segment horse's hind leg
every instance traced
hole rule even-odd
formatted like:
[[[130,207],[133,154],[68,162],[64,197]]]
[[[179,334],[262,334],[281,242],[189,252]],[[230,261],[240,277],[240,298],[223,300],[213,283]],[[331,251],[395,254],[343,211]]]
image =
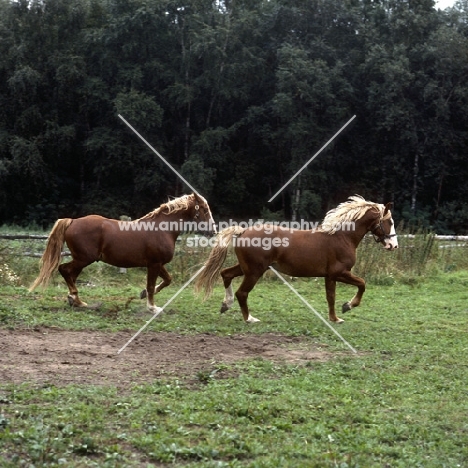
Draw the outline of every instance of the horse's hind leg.
[[[329,319],[331,322],[340,323],[345,322],[336,315],[335,308],[336,286],[336,281],[326,276],[325,281],[326,296],[328,305],[329,313]]]
[[[230,309],[234,302],[234,295],[232,287],[232,281],[235,277],[242,276],[243,272],[239,264],[229,268],[227,268],[221,271],[221,276],[222,276],[225,289],[225,296],[221,308],[220,312],[223,313]]]
[[[259,320],[252,316],[250,314],[248,307],[247,301],[249,293],[253,288],[263,274],[263,272],[260,274],[252,274],[246,275],[235,295],[239,303],[245,321],[251,323],[255,322],[259,322]]]
[[[78,295],[78,291],[76,286],[76,282],[77,278],[83,269],[91,263],[86,263],[80,262],[74,259],[70,262],[62,264],[58,268],[60,273],[66,282],[69,289],[68,301],[70,306],[79,307],[85,307],[88,305],[80,299]]]

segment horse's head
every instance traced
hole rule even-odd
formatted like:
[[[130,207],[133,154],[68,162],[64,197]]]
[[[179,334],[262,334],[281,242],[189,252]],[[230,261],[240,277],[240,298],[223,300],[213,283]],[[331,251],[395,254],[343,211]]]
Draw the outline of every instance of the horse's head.
[[[372,226],[370,230],[373,235],[376,242],[382,243],[385,249],[390,251],[398,248],[398,244],[397,235],[395,230],[394,223],[390,209],[393,204],[391,203],[387,203],[382,213],[379,217],[378,222]]]
[[[197,193],[193,193],[193,198],[194,202],[191,208],[193,211],[193,218],[196,223],[197,227],[196,232],[197,232],[205,236],[211,236],[217,234],[216,225],[212,216],[210,208],[206,199]]]

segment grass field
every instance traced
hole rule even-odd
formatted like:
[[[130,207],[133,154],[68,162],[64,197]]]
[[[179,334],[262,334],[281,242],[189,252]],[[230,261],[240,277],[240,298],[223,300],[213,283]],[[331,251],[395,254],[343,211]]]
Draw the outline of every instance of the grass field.
[[[238,308],[221,316],[217,313],[224,293],[220,285],[210,300],[203,302],[188,288],[170,306],[170,312],[156,318],[144,333],[171,332],[188,335],[211,334],[222,336],[280,334],[305,338],[301,345],[320,346],[328,352],[327,360],[292,363],[257,358],[209,365],[206,370],[140,381],[123,387],[109,385],[13,383],[0,380],[0,466],[86,466],[308,467],[468,467],[468,270],[464,268],[465,257],[446,253],[448,261],[428,257],[415,261],[412,267],[390,266],[395,260],[374,250],[357,265],[371,277],[362,305],[342,317],[346,320],[336,330],[359,351],[355,356],[280,281],[270,277],[260,282],[250,296],[251,313],[261,320],[259,324],[244,325]],[[138,330],[150,316],[144,314],[144,302],[136,299],[144,283],[144,272],[138,269],[121,275],[116,269],[100,264],[90,267],[83,276],[82,297],[89,303],[103,302],[98,310],[76,311],[65,306],[66,289],[58,279],[46,291],[29,294],[24,286],[37,269],[37,260],[9,258],[10,271],[20,279],[5,280],[0,287],[0,327],[5,330],[30,330],[41,326],[59,330],[105,331]],[[326,302],[322,279],[295,280],[291,284],[326,317]],[[350,299],[355,291],[349,286],[338,286],[338,304]],[[163,291],[157,301],[160,306],[176,292],[181,282]],[[197,261],[183,258],[184,266],[174,265],[189,276]],[[382,266],[378,271],[368,270],[376,262]],[[418,267],[418,261],[428,262],[427,268]]]

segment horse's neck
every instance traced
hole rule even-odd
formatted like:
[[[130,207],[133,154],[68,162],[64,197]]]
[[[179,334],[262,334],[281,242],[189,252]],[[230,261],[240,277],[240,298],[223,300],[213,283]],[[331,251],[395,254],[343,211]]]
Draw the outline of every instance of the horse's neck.
[[[164,225],[165,230],[169,229],[170,232],[174,233],[176,238],[184,229],[184,223],[190,220],[189,214],[187,210],[180,210],[169,214],[162,212],[156,212],[151,216],[145,219],[145,221],[154,222],[158,225]]]
[[[373,224],[378,222],[374,213],[370,213],[368,212],[359,220],[355,224],[354,237],[353,235],[357,247],[364,237],[371,229]]]

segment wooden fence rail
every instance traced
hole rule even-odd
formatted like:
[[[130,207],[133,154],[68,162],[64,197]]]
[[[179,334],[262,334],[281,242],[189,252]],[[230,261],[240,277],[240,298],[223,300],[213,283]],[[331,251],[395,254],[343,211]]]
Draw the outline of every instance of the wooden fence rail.
[[[23,252],[22,255],[28,257],[34,257],[41,258],[43,254],[43,253],[34,252],[30,252],[26,251],[27,252]],[[67,251],[63,251],[61,254],[62,257],[69,256],[71,255],[71,252]]]
[[[45,235],[25,234],[0,234],[0,239],[13,240],[47,240],[49,236]],[[23,256],[30,257],[35,257],[39,258],[42,257],[43,253],[31,252],[27,251],[22,253]],[[69,256],[72,254],[68,251],[65,251],[60,255],[65,256]]]
[[[0,234],[0,239],[14,240],[23,239],[46,240],[49,237],[46,235],[25,234]]]

